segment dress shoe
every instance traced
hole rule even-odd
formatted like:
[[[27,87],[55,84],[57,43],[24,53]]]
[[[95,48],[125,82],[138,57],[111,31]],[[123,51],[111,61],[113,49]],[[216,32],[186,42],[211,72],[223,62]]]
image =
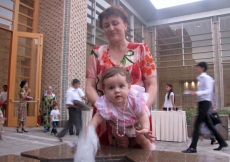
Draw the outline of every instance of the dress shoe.
[[[17,131],[17,133],[23,133],[23,132],[18,130],[18,128],[16,129]]]
[[[63,141],[62,137],[55,136],[59,139],[60,142],[64,142]]]
[[[211,138],[211,145],[216,144],[218,144],[218,141],[213,138]]]
[[[69,135],[74,135],[74,133],[69,133]]]
[[[219,147],[214,149],[215,151],[219,151],[220,150],[224,147],[228,147],[228,144],[226,143],[224,144],[220,144]]]
[[[22,127],[22,132],[27,132],[25,133],[29,132],[23,128]]]
[[[181,151],[184,153],[197,153],[197,150],[193,148],[188,148],[188,149]]]

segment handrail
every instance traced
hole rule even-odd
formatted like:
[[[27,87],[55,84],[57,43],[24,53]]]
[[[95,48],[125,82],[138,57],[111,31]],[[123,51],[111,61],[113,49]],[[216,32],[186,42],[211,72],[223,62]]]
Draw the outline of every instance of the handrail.
[[[10,102],[17,103],[19,103],[19,101],[15,100],[14,101],[11,97],[10,99]],[[26,101],[28,102],[35,103],[39,102],[39,99],[32,101]]]

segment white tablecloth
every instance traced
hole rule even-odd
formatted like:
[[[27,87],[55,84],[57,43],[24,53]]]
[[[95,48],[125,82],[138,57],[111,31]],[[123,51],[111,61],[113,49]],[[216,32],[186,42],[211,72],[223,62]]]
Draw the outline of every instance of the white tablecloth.
[[[156,136],[157,138],[157,140],[170,141],[182,142],[187,141],[188,137],[187,133],[187,129],[186,116],[185,111],[153,111],[151,112],[152,116],[152,134]]]

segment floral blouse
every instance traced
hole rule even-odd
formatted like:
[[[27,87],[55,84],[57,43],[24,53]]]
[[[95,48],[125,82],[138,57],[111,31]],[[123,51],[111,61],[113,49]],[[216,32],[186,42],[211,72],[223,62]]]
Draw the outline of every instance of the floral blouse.
[[[99,95],[99,96],[103,95],[101,79],[103,72],[108,68],[116,66],[121,67],[128,71],[129,71],[132,80],[132,84],[135,84],[140,86],[144,86],[144,85],[143,81],[152,77],[156,77],[156,71],[155,64],[149,49],[147,45],[144,43],[132,43],[130,42],[127,47],[126,53],[125,54],[123,58],[118,65],[115,64],[110,60],[109,55],[109,50],[108,45],[94,46],[89,59],[88,66],[86,74],[86,78],[95,78],[96,80],[96,89]]]

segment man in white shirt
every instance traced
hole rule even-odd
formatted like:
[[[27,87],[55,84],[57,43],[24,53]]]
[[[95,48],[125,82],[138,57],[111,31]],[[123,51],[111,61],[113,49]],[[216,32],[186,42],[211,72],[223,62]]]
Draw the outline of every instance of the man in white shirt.
[[[205,122],[208,127],[216,138],[219,144],[219,146],[220,147],[213,149],[217,151],[222,149],[223,147],[227,147],[228,145],[223,138],[217,131],[214,126],[208,114],[208,111],[210,106],[210,102],[212,97],[214,82],[213,78],[208,75],[207,75],[206,71],[208,67],[206,62],[200,62],[196,67],[199,75],[197,78],[199,82],[198,89],[198,91],[194,92],[190,92],[191,97],[192,96],[197,96],[198,108],[198,115],[197,119],[195,123],[195,127],[192,138],[192,142],[189,148],[181,152],[188,153],[196,153],[197,151],[196,149],[199,136],[201,122]]]
[[[73,135],[73,124],[76,128],[76,135],[80,135],[79,134],[82,128],[82,121],[81,117],[82,111],[78,108],[80,107],[75,106],[73,102],[75,100],[82,101],[82,99],[86,99],[85,95],[81,89],[79,88],[80,86],[80,81],[77,79],[73,79],[72,83],[72,87],[69,88],[66,93],[66,106],[68,107],[69,113],[69,121],[60,133],[57,134],[57,136],[62,142],[62,138],[67,132],[69,128],[69,131],[70,135]]]
[[[7,102],[7,90],[8,86],[6,85],[4,85],[3,88],[3,90],[0,94],[0,99],[2,102],[2,108],[3,116],[6,116],[6,112]]]

